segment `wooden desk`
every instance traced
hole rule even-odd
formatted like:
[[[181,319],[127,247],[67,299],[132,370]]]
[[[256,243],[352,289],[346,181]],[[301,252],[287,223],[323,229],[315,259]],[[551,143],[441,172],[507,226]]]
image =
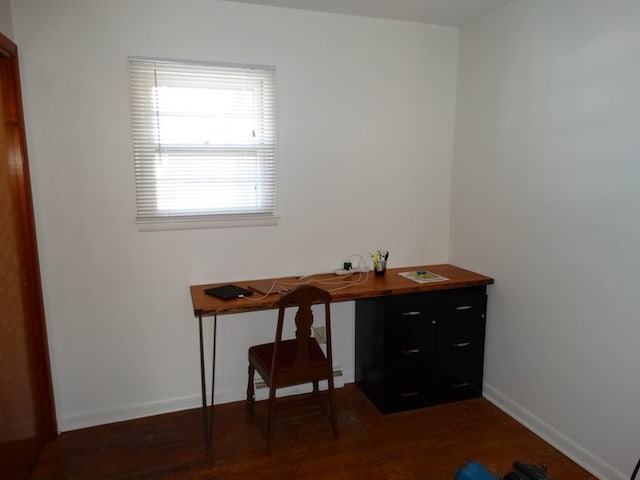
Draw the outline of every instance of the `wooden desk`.
[[[211,409],[214,402],[217,319],[218,315],[274,309],[279,293],[264,295],[256,292],[248,298],[239,298],[224,300],[205,294],[205,289],[232,283],[237,286],[249,288],[253,284],[259,283],[263,284],[277,281],[281,284],[292,287],[304,283],[312,283],[331,292],[334,302],[371,298],[395,295],[489,285],[495,283],[492,278],[446,264],[417,266],[388,269],[384,276],[377,276],[372,272],[347,276],[339,276],[332,273],[307,276],[302,278],[296,277],[226,282],[214,284],[192,285],[190,289],[194,313],[199,322],[201,385],[204,432],[206,448],[211,448],[212,415]],[[211,405],[207,405],[204,350],[203,325],[203,317],[213,317],[213,337],[211,393]],[[446,280],[421,284],[399,275],[400,272],[425,270],[449,278]]]

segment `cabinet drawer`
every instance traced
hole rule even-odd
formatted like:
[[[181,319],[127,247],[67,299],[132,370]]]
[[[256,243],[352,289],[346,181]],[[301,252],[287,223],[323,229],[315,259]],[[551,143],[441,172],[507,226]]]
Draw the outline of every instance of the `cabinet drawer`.
[[[468,369],[472,366],[478,366],[482,372],[482,363],[484,355],[484,329],[474,329],[463,332],[456,332],[450,335],[443,335],[441,339],[438,343],[437,355],[442,366],[448,366],[453,370]]]
[[[398,411],[425,406],[434,403],[435,399],[434,395],[435,389],[428,375],[423,372],[415,372],[412,374],[406,371],[404,375],[396,375],[390,376],[389,382],[385,385],[385,403],[387,411]]]
[[[444,297],[439,306],[438,335],[438,353],[447,357],[455,358],[476,357],[484,351],[484,345],[486,314],[486,295],[476,295],[474,296]]]
[[[426,321],[435,319],[436,311],[436,301],[429,299],[418,299],[416,300],[397,302],[391,302],[385,305],[385,319],[390,320],[394,320],[413,319]]]
[[[480,321],[484,324],[486,312],[487,295],[452,295],[450,296],[444,296],[439,303],[438,312],[438,316],[441,321],[444,321],[453,328],[462,329],[471,322]]]
[[[486,314],[486,295],[456,296],[444,297],[439,306],[438,339],[437,357],[440,376],[440,393],[443,401],[451,401],[480,396],[482,392],[482,387]]]
[[[434,351],[436,316],[436,305],[434,301],[419,301],[392,303],[385,306],[384,319],[385,350],[388,357],[393,358],[407,356],[414,354],[429,354]]]
[[[409,389],[392,389],[389,391],[385,392],[385,401],[383,413],[389,413],[413,409],[423,407],[435,403],[430,398],[429,393],[426,389],[414,388]]]
[[[439,402],[448,402],[477,397],[482,396],[482,379],[475,377],[464,377],[446,372],[442,372],[442,375],[440,385],[438,389],[439,399],[438,397]]]
[[[436,362],[434,357],[430,356],[423,352],[405,354],[389,359],[385,362],[385,377],[391,381],[397,379],[403,383],[407,378],[410,381],[415,378],[428,378],[436,367]]]

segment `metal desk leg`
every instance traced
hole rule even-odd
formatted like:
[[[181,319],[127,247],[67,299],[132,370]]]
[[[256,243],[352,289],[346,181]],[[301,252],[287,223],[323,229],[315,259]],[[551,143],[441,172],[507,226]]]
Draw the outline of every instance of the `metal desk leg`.
[[[200,364],[201,374],[201,391],[202,399],[203,425],[205,445],[206,449],[210,449],[212,437],[215,382],[216,345],[217,323],[217,314],[215,314],[213,320],[212,358],[211,405],[207,406],[206,383],[206,377],[204,353],[203,324],[202,315],[198,315],[199,323]]]

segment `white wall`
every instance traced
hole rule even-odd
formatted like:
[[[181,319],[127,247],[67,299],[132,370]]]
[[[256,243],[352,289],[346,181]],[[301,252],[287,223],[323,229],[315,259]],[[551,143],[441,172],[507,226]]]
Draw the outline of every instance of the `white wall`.
[[[4,34],[7,38],[13,39],[13,30],[11,10],[10,0],[0,0],[0,33]]]
[[[640,269],[640,161],[640,94],[640,3],[636,0],[603,2],[598,0],[520,0],[461,31],[452,203],[450,260],[496,277],[489,299],[485,394],[536,430],[603,479],[628,479],[639,455],[640,415],[640,349],[640,302],[638,273]]]
[[[458,30],[414,24],[202,0],[57,0],[22,0],[12,5],[16,38],[20,48],[24,100],[58,419],[62,430],[200,405],[196,326],[188,292],[190,284],[336,270],[348,255],[385,247],[391,251],[390,266],[445,262],[448,258],[450,195]],[[278,160],[280,225],[275,227],[149,232],[139,232],[135,224],[134,186],[127,83],[127,57],[131,55],[276,65],[278,94]],[[216,402],[235,401],[245,395],[247,345],[272,339],[275,311],[225,317],[220,320]],[[335,355],[348,380],[353,379],[353,302],[334,306]]]

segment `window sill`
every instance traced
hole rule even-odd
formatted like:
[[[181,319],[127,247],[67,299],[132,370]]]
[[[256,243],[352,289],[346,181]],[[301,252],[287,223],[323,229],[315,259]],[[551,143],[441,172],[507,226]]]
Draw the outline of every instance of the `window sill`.
[[[216,218],[209,217],[200,219],[191,217],[192,218],[179,219],[137,220],[138,231],[163,231],[178,230],[201,229],[226,228],[273,226],[278,225],[280,216],[276,215],[270,215],[268,216],[228,216]]]

